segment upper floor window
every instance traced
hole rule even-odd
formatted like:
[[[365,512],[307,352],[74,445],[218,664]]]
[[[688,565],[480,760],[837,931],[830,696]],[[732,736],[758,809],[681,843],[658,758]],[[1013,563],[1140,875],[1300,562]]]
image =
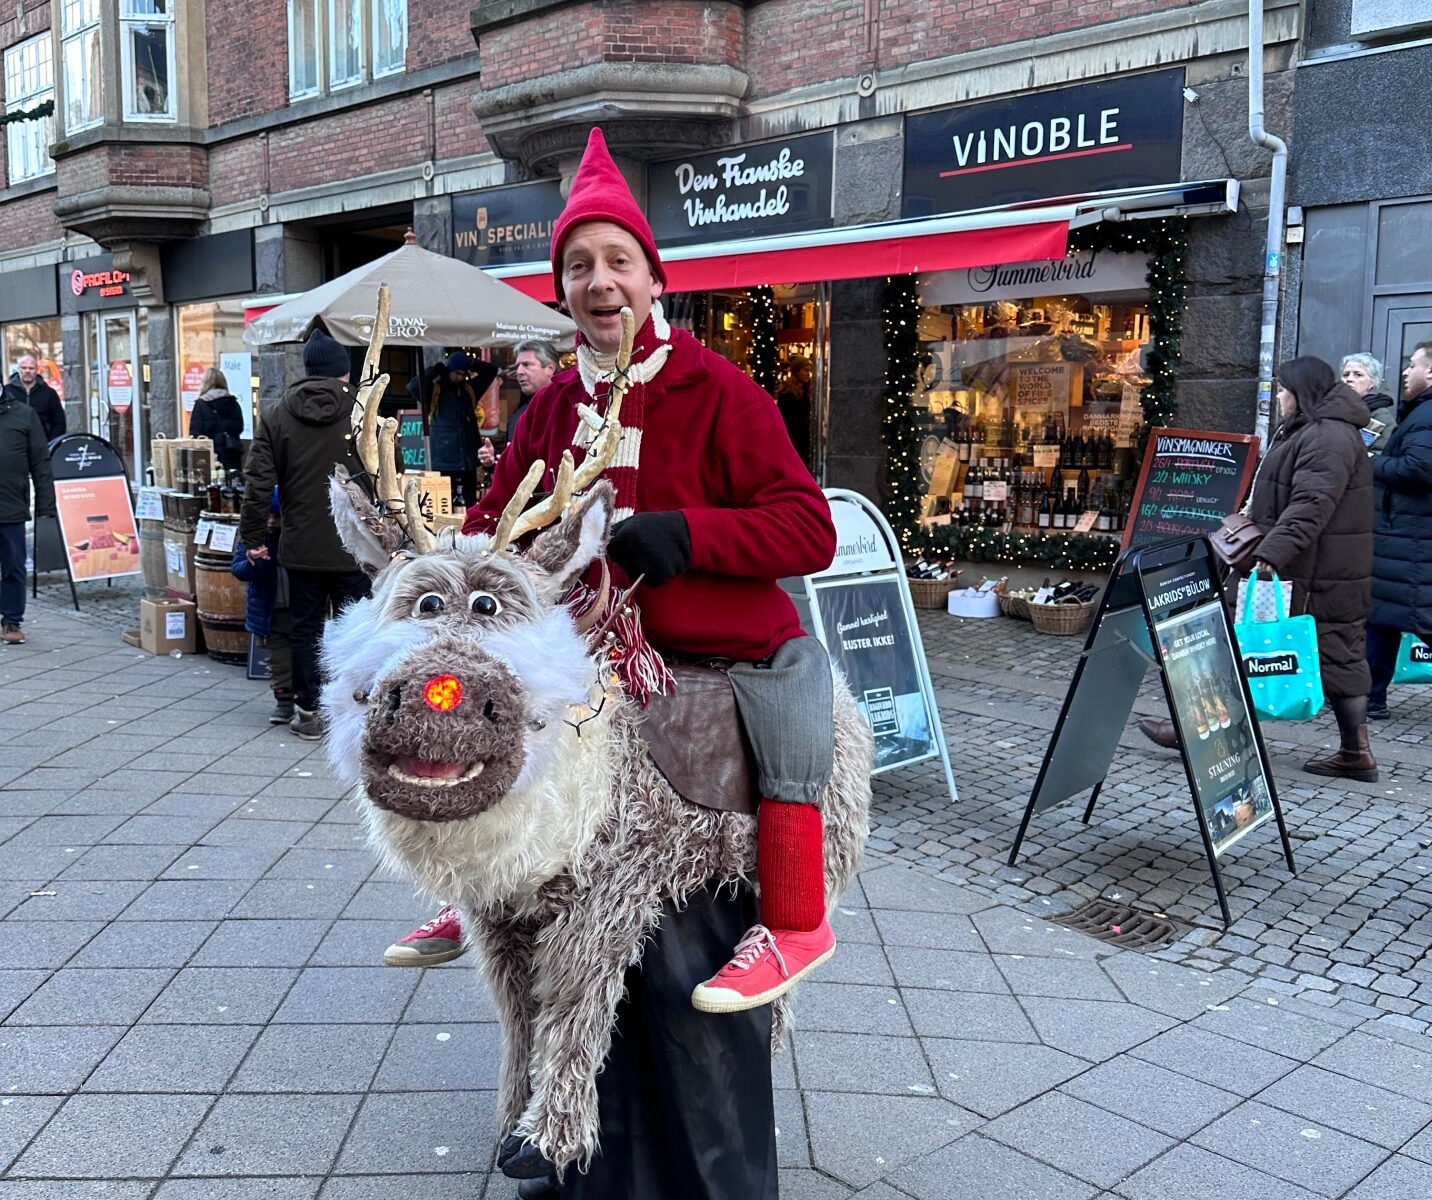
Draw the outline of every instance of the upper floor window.
[[[173,85],[175,81],[175,24],[173,0],[120,0],[121,71],[125,121],[172,122],[177,120],[177,95]]]
[[[99,124],[103,118],[101,81],[100,0],[61,0],[61,45],[64,93],[64,127],[67,134]]]
[[[7,113],[31,109],[54,98],[52,37],[48,32],[6,49],[4,58],[5,109]],[[11,123],[6,128],[8,182],[15,183],[52,172],[55,164],[49,155],[49,146],[53,138],[54,123],[52,116]]]
[[[407,0],[288,0],[289,69],[290,99],[298,99],[350,87],[372,79],[404,70],[407,39]]]

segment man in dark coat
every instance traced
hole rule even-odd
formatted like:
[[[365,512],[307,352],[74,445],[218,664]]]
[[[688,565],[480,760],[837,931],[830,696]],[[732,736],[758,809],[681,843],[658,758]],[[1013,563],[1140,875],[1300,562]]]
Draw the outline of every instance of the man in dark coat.
[[[278,405],[265,414],[244,466],[247,484],[239,532],[250,561],[268,559],[267,532],[270,503],[275,485],[281,490],[283,514],[277,556],[289,579],[294,706],[291,728],[299,737],[313,741],[322,737],[322,723],[316,711],[320,688],[319,645],[328,614],[369,593],[369,580],[339,540],[329,506],[328,483],[335,466],[342,464],[353,474],[362,472],[351,441],[351,414],[357,394],[348,382],[348,352],[323,330],[314,330],[304,347],[303,360],[308,376],[291,387]]]
[[[6,646],[25,643],[22,627],[26,603],[26,568],[25,525],[30,516],[30,484],[33,479],[37,515],[55,516],[56,504],[50,460],[39,414],[15,394],[16,389],[7,386],[0,395],[0,633]]]
[[[56,392],[40,373],[37,359],[32,354],[22,354],[16,362],[16,368],[4,390],[14,392],[14,397],[25,402],[39,414],[46,443],[66,433],[67,424],[63,404]]]
[[[484,415],[480,400],[496,377],[498,369],[495,364],[474,358],[460,351],[453,351],[443,363],[437,364],[424,375],[410,380],[409,391],[422,408],[429,441],[430,464],[433,470],[444,474],[453,482],[453,506],[470,506],[476,502],[476,483],[482,424]]]
[[[1376,781],[1377,771],[1367,737],[1366,706],[1371,681],[1365,654],[1364,631],[1371,600],[1372,550],[1372,469],[1360,431],[1371,420],[1365,401],[1347,384],[1336,383],[1330,365],[1316,358],[1298,358],[1282,365],[1277,373],[1283,421],[1258,471],[1249,515],[1266,532],[1258,548],[1259,562],[1293,583],[1293,614],[1308,613],[1315,617],[1324,692],[1338,722],[1341,748],[1328,757],[1307,762],[1304,769],[1318,775]]]
[[[1397,423],[1382,453],[1372,461],[1376,486],[1373,600],[1367,631],[1367,652],[1371,673],[1369,717],[1382,720],[1388,716],[1387,695],[1403,633],[1411,633],[1432,641],[1432,341],[1418,344],[1404,375],[1404,398],[1399,407]]]

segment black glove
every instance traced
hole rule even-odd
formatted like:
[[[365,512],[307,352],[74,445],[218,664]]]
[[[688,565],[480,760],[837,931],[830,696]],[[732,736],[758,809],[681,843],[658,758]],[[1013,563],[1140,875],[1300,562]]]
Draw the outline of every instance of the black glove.
[[[617,523],[613,528],[607,549],[610,557],[631,580],[643,575],[645,586],[656,588],[690,568],[691,546],[689,530],[684,515],[678,511],[638,513]]]

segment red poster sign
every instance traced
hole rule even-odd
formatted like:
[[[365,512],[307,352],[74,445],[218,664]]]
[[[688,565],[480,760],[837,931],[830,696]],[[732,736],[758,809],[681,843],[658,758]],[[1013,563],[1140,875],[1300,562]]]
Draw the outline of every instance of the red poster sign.
[[[140,574],[139,544],[128,484],[124,478],[105,477],[96,479],[62,479],[55,482],[57,512],[73,579],[78,580]]]
[[[108,401],[113,410],[122,414],[128,411],[133,402],[133,381],[128,363],[123,360],[116,360],[109,368],[107,384]]]

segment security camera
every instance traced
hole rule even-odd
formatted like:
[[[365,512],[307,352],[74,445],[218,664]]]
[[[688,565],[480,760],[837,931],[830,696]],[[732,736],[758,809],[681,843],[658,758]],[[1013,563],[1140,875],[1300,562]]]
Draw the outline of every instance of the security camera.
[[[1199,102],[1199,95],[1192,87],[1184,87],[1182,91],[1183,97],[1187,103],[1192,104]]]

